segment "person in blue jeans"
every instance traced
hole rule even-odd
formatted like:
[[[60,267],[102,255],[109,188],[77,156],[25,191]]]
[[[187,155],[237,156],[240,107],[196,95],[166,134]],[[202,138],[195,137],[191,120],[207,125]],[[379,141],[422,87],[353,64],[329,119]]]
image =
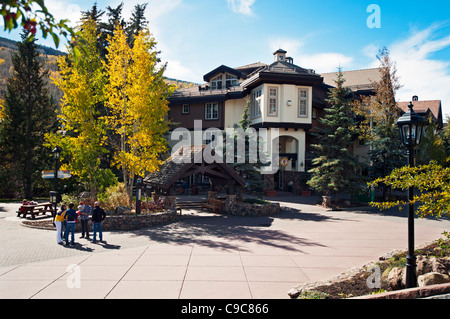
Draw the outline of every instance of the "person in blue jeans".
[[[75,224],[77,220],[77,213],[74,208],[73,210],[74,204],[72,203],[69,204],[69,209],[66,211],[65,218],[67,224],[66,228],[65,237],[66,245],[69,245],[69,233],[71,233],[71,240],[70,244],[73,245],[75,244],[74,239],[75,228]]]
[[[93,213],[92,213],[93,233],[93,238],[92,242],[95,243],[96,241],[96,237],[98,231],[99,234],[99,238],[101,242],[103,240],[102,233],[102,227],[101,225],[102,221],[106,218],[106,214],[102,208],[101,209],[98,202],[95,202],[94,207]]]

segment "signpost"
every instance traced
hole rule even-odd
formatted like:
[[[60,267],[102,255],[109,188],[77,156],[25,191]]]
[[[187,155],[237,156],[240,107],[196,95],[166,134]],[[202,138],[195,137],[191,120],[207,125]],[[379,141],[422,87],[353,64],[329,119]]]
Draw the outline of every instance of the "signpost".
[[[57,177],[57,178],[61,179],[70,178],[71,176],[71,171],[69,170],[58,170]],[[55,178],[55,171],[53,170],[46,170],[42,171],[42,178],[47,179],[51,179]]]

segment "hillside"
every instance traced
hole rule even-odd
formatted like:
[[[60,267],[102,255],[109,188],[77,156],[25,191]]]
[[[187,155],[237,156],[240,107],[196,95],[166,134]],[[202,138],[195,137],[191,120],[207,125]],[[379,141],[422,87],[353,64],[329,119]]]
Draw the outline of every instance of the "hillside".
[[[12,64],[11,57],[13,52],[17,51],[17,42],[15,41],[0,37],[0,96],[3,97],[6,91],[6,85],[7,79],[11,76],[12,72]],[[41,58],[44,60],[46,68],[48,68],[50,72],[50,77],[55,77],[59,75],[57,64],[57,60],[58,56],[64,55],[65,53],[51,48],[39,45],[38,46]],[[49,80],[49,89],[50,93],[56,101],[60,100],[62,96],[62,92]]]
[[[7,79],[12,75],[12,66],[11,57],[12,53],[18,49],[17,42],[6,38],[0,37],[0,97],[3,97],[6,91],[6,85]],[[54,78],[59,76],[57,61],[59,56],[66,55],[62,52],[45,46],[38,45],[41,58],[45,61],[45,66],[50,72],[50,77]],[[193,86],[197,84],[189,82],[170,78],[166,78],[167,83],[174,85],[178,88],[184,88]],[[48,82],[50,94],[54,97],[55,100],[59,102],[63,95],[61,91],[49,80]]]

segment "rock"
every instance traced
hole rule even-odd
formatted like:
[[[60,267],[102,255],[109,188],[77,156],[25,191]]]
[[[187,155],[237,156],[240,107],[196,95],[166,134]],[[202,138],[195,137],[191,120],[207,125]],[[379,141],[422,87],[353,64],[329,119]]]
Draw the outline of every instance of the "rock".
[[[447,274],[448,272],[447,267],[444,261],[444,259],[440,259],[435,257],[417,256],[417,275],[421,275],[432,272],[435,272],[443,274]]]
[[[288,293],[288,294],[291,299],[295,299],[299,297],[302,291],[302,289],[298,289],[295,288],[291,289]]]
[[[450,276],[448,275],[436,272],[431,272],[423,275],[419,276],[417,280],[418,282],[418,286],[421,287],[429,286],[434,285],[448,283],[450,283]]]
[[[388,287],[392,290],[399,290],[403,288],[404,288],[406,280],[406,271],[402,268],[394,268],[389,272],[388,279]]]
[[[118,206],[116,209],[116,214],[121,215],[127,214],[131,213],[132,208],[125,206]]]

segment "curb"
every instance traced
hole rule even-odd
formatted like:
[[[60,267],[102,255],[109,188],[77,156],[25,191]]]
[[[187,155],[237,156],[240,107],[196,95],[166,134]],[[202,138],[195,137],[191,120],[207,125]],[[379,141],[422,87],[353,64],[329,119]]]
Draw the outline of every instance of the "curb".
[[[432,286],[413,288],[407,289],[379,294],[373,295],[369,295],[351,298],[348,299],[417,299],[424,298],[441,295],[450,294],[450,283],[446,283],[448,284],[430,285]]]

